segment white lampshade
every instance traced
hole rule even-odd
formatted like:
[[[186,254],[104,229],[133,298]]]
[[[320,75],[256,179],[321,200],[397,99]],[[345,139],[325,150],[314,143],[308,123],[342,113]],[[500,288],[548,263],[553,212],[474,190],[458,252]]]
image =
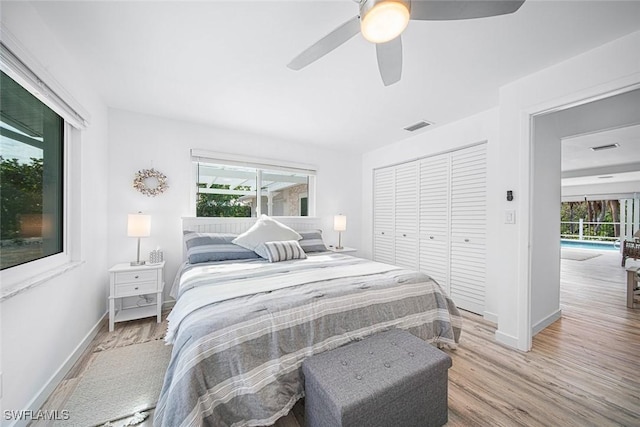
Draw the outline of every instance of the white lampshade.
[[[138,213],[136,214],[128,214],[128,220],[127,235],[130,237],[150,237],[150,228],[151,222],[150,215]]]
[[[344,215],[335,215],[334,218],[334,231],[346,231],[347,217]]]
[[[383,43],[394,39],[402,33],[408,24],[410,17],[410,13],[407,6],[404,2],[397,0],[386,0],[373,3],[373,7],[365,13],[361,20],[361,31],[365,39],[373,43]]]

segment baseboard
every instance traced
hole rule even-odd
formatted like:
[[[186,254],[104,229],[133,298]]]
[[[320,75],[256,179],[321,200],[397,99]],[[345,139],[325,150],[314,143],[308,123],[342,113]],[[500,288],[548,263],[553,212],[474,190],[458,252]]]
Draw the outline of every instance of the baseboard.
[[[557,320],[561,318],[562,311],[559,309],[537,323],[532,327],[532,336],[534,336],[553,323]]]
[[[163,301],[162,307],[163,309],[167,309],[171,308],[175,305],[176,301],[175,299],[171,299]]]
[[[106,312],[85,336],[69,356],[47,382],[36,394],[27,405],[25,411],[33,411],[33,415],[38,411],[60,383],[87,348],[95,337],[101,328],[108,320],[108,312]],[[32,421],[28,419],[14,421],[9,427],[25,427]]]
[[[497,314],[485,311],[483,314],[484,321],[485,320],[491,322],[497,325],[498,323],[498,316]]]
[[[497,342],[513,348],[518,350],[518,338],[504,333],[498,330],[495,333],[495,338]]]

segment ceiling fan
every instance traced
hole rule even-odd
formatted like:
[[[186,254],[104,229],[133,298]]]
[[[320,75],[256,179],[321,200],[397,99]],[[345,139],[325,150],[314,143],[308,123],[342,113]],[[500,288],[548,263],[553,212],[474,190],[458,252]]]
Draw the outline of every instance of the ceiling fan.
[[[378,66],[384,85],[389,86],[399,81],[402,73],[402,46],[401,35],[410,20],[458,20],[488,17],[515,13],[522,5],[525,0],[393,0],[353,0],[359,4],[359,14],[344,23],[302,52],[287,65],[290,69],[299,70],[319,59],[346,42],[360,32],[366,40],[376,44],[376,49]]]

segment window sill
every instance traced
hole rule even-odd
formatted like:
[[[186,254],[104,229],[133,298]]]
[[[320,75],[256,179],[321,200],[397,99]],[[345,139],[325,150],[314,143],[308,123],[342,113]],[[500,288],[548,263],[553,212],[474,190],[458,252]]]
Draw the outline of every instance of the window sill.
[[[13,285],[7,286],[7,288],[1,290],[0,297],[0,303],[10,298],[23,292],[36,287],[56,277],[66,273],[78,267],[84,263],[84,261],[71,261],[40,274],[21,281]]]

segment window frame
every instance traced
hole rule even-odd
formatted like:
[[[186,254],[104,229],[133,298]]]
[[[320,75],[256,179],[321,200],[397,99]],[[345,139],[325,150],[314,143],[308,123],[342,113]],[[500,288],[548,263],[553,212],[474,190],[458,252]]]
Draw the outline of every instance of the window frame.
[[[245,156],[195,149],[191,149],[191,153],[190,160],[191,164],[190,197],[190,212],[192,217],[197,217],[197,211],[196,206],[197,202],[198,166],[198,162],[223,165],[226,166],[239,166],[257,169],[257,179],[261,180],[262,170],[289,172],[304,174],[308,176],[308,187],[307,191],[308,203],[308,217],[314,217],[316,212],[316,201],[315,203],[317,171],[315,167],[305,164],[270,159]],[[256,203],[256,217],[266,213],[262,211],[262,203]],[[257,201],[261,200],[260,184],[256,192]],[[301,218],[305,218],[299,215],[288,216],[286,217]]]
[[[81,162],[79,145],[81,137],[81,132],[89,123],[89,115],[56,81],[22,46],[4,26],[0,26],[1,37],[0,48],[0,69],[41,102],[63,118],[62,165],[62,252],[13,266],[0,271],[0,301],[7,299],[27,289],[41,284],[82,264],[81,258],[80,181]]]

